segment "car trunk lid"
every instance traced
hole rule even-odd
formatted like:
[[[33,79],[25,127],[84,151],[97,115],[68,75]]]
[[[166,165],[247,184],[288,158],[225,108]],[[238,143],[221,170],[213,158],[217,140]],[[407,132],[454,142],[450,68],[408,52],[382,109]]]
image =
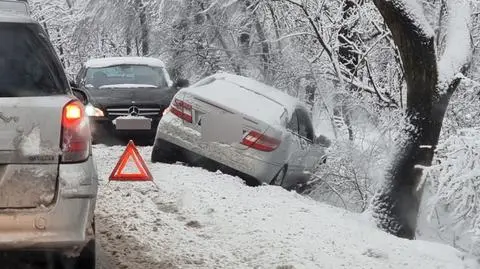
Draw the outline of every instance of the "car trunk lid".
[[[208,85],[186,90],[183,101],[192,105],[192,123],[184,121],[186,125],[201,132],[201,123],[202,119],[205,115],[210,113],[223,114],[231,114],[241,116],[242,122],[243,136],[252,131],[254,131],[260,134],[264,134],[270,127],[280,123],[281,119],[281,115],[285,113],[285,108],[279,104],[247,89],[238,86],[224,81],[217,81]],[[239,149],[245,149],[250,148],[240,142],[232,145]]]
[[[63,107],[70,99],[65,96],[47,96],[45,97],[24,97],[0,98],[0,209],[11,208],[34,208],[47,205],[53,202],[57,183],[59,160],[61,153],[60,143],[61,139],[61,123]]]

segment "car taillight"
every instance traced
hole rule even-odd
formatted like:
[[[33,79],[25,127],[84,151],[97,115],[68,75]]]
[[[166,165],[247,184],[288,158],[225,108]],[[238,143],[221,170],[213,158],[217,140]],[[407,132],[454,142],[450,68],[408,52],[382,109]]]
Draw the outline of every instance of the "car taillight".
[[[172,103],[169,109],[170,112],[182,119],[190,123],[192,123],[192,105],[185,102],[181,100],[175,98]]]
[[[280,145],[281,141],[275,138],[264,135],[256,131],[250,131],[243,139],[242,144],[261,151],[270,152],[274,150]]]
[[[78,101],[71,101],[64,106],[62,116],[62,135],[61,142],[62,154],[61,163],[72,163],[85,161],[90,156],[91,134],[88,119],[85,113],[85,109],[82,103]]]

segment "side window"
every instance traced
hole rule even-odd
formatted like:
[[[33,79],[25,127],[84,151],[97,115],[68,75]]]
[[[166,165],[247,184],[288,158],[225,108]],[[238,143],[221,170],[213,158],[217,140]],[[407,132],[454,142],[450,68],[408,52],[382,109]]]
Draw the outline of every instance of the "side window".
[[[290,120],[287,125],[287,128],[292,131],[296,134],[300,133],[299,132],[298,118],[297,113],[298,112],[294,112],[291,119]]]
[[[312,141],[314,140],[314,133],[312,124],[308,115],[305,111],[298,110],[298,114],[299,134],[303,137],[304,137]]]
[[[41,27],[35,24],[0,23],[0,84],[0,96],[5,97],[45,96],[65,94],[68,88],[68,84],[63,70],[53,48],[46,37],[42,32]]]

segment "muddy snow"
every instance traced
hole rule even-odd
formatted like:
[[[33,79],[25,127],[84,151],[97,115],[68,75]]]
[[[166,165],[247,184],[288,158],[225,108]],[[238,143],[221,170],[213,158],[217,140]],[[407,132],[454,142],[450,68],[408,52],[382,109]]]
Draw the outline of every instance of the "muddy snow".
[[[448,246],[427,242],[402,240],[379,231],[365,217],[323,204],[278,187],[266,186],[255,188],[245,186],[239,179],[218,173],[211,173],[201,169],[181,166],[149,163],[151,147],[139,148],[154,177],[156,185],[151,182],[108,182],[108,177],[122,152],[124,147],[106,147],[101,145],[94,148],[94,155],[100,177],[100,187],[97,209],[97,222],[100,250],[99,261],[101,268],[138,268],[147,269],[176,268],[375,268],[417,268],[420,264],[422,268],[480,268],[459,252]]]

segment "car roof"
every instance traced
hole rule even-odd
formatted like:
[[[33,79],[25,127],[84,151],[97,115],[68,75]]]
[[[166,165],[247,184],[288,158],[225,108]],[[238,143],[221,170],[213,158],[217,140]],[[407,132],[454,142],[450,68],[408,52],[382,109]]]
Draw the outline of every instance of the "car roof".
[[[38,23],[30,17],[30,10],[27,1],[0,1],[0,23]]]
[[[30,17],[25,15],[21,15],[13,14],[6,12],[2,12],[4,11],[0,10],[0,23],[19,23],[30,24],[35,23],[33,24],[38,24],[37,22]]]
[[[300,108],[307,109],[298,99],[283,92],[278,89],[258,81],[251,78],[245,77],[224,72],[220,72],[205,78],[194,84],[190,87],[197,87],[212,83],[217,80],[222,80],[236,85],[263,96],[268,99],[277,103],[285,108],[290,116],[294,113],[295,109]]]
[[[97,58],[88,60],[85,64],[85,68],[99,68],[112,66],[119,65],[144,65],[156,67],[160,67],[165,68],[164,62],[159,59],[151,57],[107,57],[105,58]]]

